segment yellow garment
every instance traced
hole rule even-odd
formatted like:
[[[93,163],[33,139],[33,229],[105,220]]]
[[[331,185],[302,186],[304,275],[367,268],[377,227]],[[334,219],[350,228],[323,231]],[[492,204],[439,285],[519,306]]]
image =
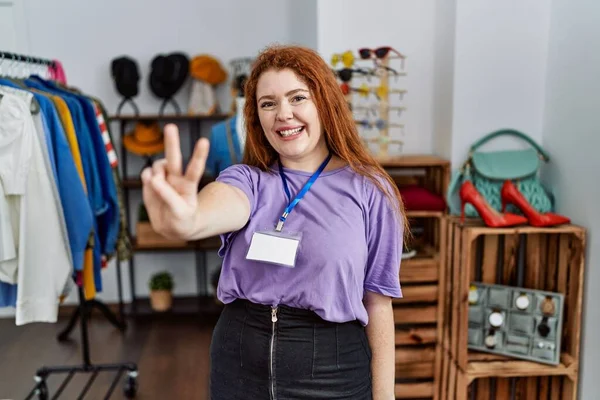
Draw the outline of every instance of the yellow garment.
[[[91,248],[86,248],[84,255],[84,264],[82,278],[85,299],[88,300],[94,299],[96,295],[96,291],[94,275],[93,260],[93,252]]]
[[[66,136],[77,170],[84,187],[85,191],[87,195],[87,184],[86,182],[82,164],[80,151],[71,114],[65,101],[60,96],[51,95],[50,97],[58,111]]]
[[[59,114],[71,153],[86,194],[88,193],[87,184],[83,169],[80,151],[71,114],[66,103],[61,97],[54,95],[49,95],[54,104]],[[93,232],[91,232],[87,247],[84,254],[84,261],[82,279],[85,300],[89,300],[95,298],[96,292],[94,276],[93,257]]]

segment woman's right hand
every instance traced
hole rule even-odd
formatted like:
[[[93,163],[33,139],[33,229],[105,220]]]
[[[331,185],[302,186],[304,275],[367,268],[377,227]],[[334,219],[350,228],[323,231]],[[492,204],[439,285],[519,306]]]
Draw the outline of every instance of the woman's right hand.
[[[143,187],[143,200],[153,229],[165,237],[178,239],[189,240],[197,228],[197,220],[196,215],[198,203],[197,195],[200,180],[204,172],[209,149],[209,141],[202,137],[196,144],[190,161],[184,174],[183,171],[178,127],[169,123],[164,130],[165,152],[166,158],[155,161],[152,166],[144,169],[141,175]]]

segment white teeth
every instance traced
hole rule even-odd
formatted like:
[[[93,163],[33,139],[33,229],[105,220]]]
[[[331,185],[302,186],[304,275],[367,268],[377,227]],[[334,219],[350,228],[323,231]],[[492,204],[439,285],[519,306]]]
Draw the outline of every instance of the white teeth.
[[[297,128],[288,130],[279,131],[280,134],[285,137],[290,136],[299,132],[302,130],[302,127]]]

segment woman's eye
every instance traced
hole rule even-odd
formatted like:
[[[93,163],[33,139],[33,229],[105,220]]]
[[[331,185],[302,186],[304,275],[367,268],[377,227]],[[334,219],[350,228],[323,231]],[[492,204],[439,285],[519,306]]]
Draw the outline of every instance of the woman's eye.
[[[273,102],[264,102],[261,104],[261,108],[268,108],[273,107]]]
[[[306,99],[306,97],[301,95],[297,95],[299,96],[295,96],[291,99],[295,102],[298,102]]]

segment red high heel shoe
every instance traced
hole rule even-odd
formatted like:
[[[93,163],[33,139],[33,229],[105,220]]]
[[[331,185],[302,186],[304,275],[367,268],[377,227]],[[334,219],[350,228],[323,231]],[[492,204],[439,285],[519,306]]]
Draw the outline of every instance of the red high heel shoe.
[[[467,202],[473,205],[487,226],[494,227],[508,227],[527,223],[527,219],[525,217],[510,213],[506,213],[502,214],[492,208],[482,195],[480,194],[471,181],[465,181],[460,188],[461,208],[461,224],[465,220],[464,209]]]
[[[508,203],[512,203],[520,209],[527,218],[531,225],[537,227],[546,227],[570,223],[570,219],[564,216],[552,213],[540,213],[532,207],[526,199],[514,184],[510,180],[506,180],[503,185],[501,191],[502,210],[504,211]]]

